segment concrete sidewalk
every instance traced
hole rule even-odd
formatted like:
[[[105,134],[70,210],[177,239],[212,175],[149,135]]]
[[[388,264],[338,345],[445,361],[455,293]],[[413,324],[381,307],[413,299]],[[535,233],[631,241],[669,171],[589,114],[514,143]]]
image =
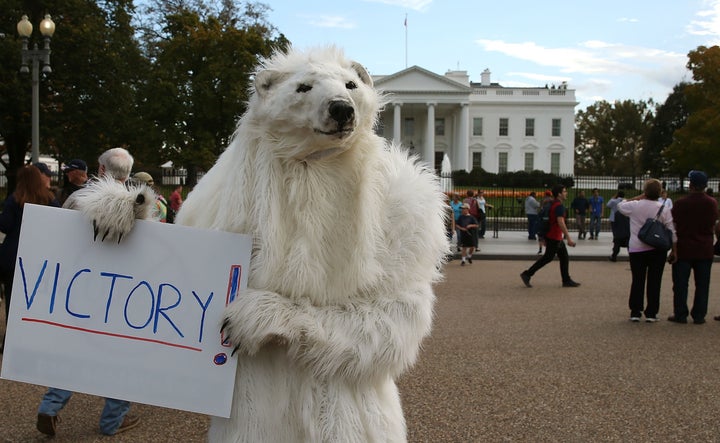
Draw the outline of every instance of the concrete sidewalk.
[[[472,259],[487,260],[532,260],[538,257],[538,242],[527,238],[527,232],[521,231],[487,231],[484,239],[479,239],[479,246],[480,250],[475,252]],[[607,260],[612,251],[612,232],[601,232],[597,240],[577,240],[577,233],[570,231],[578,246],[569,249],[571,260],[586,260],[590,261]],[[628,260],[627,248],[621,248],[618,260]],[[453,252],[456,252],[455,244],[453,239]],[[460,258],[458,253],[455,258]]]

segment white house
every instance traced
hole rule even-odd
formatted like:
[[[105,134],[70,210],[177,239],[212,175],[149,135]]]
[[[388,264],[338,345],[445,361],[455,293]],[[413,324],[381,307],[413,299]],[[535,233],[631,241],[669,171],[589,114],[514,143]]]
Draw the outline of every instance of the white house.
[[[572,174],[574,162],[574,134],[575,92],[564,83],[556,86],[506,88],[490,81],[490,71],[486,69],[481,75],[481,83],[471,82],[466,71],[448,71],[444,76],[435,74],[416,65],[394,74],[373,76],[375,87],[390,96],[390,103],[381,111],[378,133],[413,150],[422,158],[439,171],[444,153],[450,158],[452,170],[480,168],[493,173],[503,172],[540,170],[558,174]]]

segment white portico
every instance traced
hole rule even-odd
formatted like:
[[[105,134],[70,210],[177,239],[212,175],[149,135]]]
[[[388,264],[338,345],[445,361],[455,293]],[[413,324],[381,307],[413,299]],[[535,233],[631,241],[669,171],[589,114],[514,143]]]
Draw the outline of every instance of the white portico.
[[[450,158],[453,170],[480,168],[490,172],[501,172],[541,170],[561,174],[573,174],[574,154],[574,110],[576,103],[573,90],[569,90],[566,85],[532,88],[506,88],[490,82],[490,71],[482,72],[480,83],[472,83],[465,71],[449,71],[443,77],[414,65],[397,73],[386,76],[374,76],[375,87],[389,96],[389,104],[381,111],[379,133],[385,137],[403,145],[418,155],[421,159],[439,170],[444,153]]]

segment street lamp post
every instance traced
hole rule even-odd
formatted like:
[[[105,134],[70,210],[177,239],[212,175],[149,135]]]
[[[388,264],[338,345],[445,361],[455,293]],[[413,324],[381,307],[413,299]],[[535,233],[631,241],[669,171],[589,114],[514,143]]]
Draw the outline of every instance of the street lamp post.
[[[31,153],[32,163],[39,162],[39,79],[40,61],[43,65],[42,72],[46,74],[53,72],[50,66],[50,42],[55,30],[55,25],[49,14],[46,14],[40,25],[40,31],[43,37],[44,44],[41,50],[35,42],[33,49],[29,49],[29,39],[33,31],[33,27],[26,15],[23,15],[17,26],[18,33],[22,40],[22,59],[20,73],[29,73],[28,65],[32,62],[32,149]]]

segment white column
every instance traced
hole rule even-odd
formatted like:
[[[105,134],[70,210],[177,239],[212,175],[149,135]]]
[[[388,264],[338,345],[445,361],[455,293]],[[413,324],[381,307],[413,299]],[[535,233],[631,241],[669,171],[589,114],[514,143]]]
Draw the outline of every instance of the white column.
[[[460,162],[453,168],[456,170],[463,170],[470,171],[469,158],[469,103],[461,103],[459,127],[458,149],[460,154],[459,157]]]
[[[435,103],[427,103],[427,116],[426,139],[422,158],[431,170],[433,170],[434,166],[435,128]]]
[[[393,132],[393,142],[400,146],[402,141],[401,136],[401,109],[402,103],[396,102],[394,105],[394,109]]]

